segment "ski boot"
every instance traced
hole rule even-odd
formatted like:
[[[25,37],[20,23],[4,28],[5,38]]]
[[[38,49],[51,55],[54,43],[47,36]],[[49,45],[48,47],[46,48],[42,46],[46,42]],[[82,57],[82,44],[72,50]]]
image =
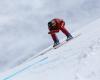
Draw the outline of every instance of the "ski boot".
[[[71,34],[70,33],[67,37],[66,41],[68,41],[72,39],[73,38]]]
[[[53,48],[54,47],[60,44],[59,41],[58,41],[54,42]]]

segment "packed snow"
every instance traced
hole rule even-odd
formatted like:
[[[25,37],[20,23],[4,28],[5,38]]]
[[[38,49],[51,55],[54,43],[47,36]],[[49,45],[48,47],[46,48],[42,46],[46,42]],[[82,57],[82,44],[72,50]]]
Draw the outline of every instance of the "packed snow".
[[[34,57],[28,60],[28,61],[21,65],[16,67],[16,68],[10,70],[2,73],[0,75],[0,80],[100,80],[100,45],[100,19],[98,19],[84,26],[84,27],[77,31],[72,34],[74,35],[81,34],[80,36],[70,41],[57,49],[53,49],[47,52],[43,55],[36,57]],[[48,49],[51,47],[47,48]],[[36,53],[39,54],[41,53]]]

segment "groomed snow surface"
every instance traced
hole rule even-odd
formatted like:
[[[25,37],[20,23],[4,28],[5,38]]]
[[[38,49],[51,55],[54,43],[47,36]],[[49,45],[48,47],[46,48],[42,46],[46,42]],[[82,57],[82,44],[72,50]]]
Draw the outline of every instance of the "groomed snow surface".
[[[21,65],[13,69],[6,72],[0,74],[0,80],[100,80],[100,19],[99,19],[95,21],[89,24],[88,24],[76,32],[72,34],[75,35],[76,35],[80,33],[82,34],[78,37],[72,40],[66,44],[65,44],[57,49],[53,49],[49,51],[45,54],[37,57],[35,59],[34,57],[28,60],[28,61]]]

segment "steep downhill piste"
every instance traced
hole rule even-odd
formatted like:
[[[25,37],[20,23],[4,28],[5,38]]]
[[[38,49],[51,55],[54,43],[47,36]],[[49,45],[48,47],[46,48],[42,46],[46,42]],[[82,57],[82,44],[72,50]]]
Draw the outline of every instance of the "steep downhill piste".
[[[88,24],[76,32],[73,33],[73,35],[81,34],[80,36],[76,38],[65,44],[57,49],[52,49],[48,51],[47,51],[50,47],[37,54],[38,55],[34,56],[23,64],[20,65],[13,69],[0,74],[0,80],[100,80],[100,19],[97,20],[93,22]],[[42,54],[42,55],[39,54],[43,53]]]

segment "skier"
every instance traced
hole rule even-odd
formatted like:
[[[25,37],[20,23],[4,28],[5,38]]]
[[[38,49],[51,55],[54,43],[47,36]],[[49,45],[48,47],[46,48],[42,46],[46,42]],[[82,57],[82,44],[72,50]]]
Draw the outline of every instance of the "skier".
[[[65,27],[65,22],[61,19],[56,18],[52,19],[49,23],[48,21],[48,28],[50,32],[47,33],[50,34],[54,42],[54,43],[53,47],[57,46],[59,43],[60,45],[60,43],[55,33],[57,33],[61,30],[67,37],[66,41],[67,41],[73,38],[71,34],[69,32]]]

